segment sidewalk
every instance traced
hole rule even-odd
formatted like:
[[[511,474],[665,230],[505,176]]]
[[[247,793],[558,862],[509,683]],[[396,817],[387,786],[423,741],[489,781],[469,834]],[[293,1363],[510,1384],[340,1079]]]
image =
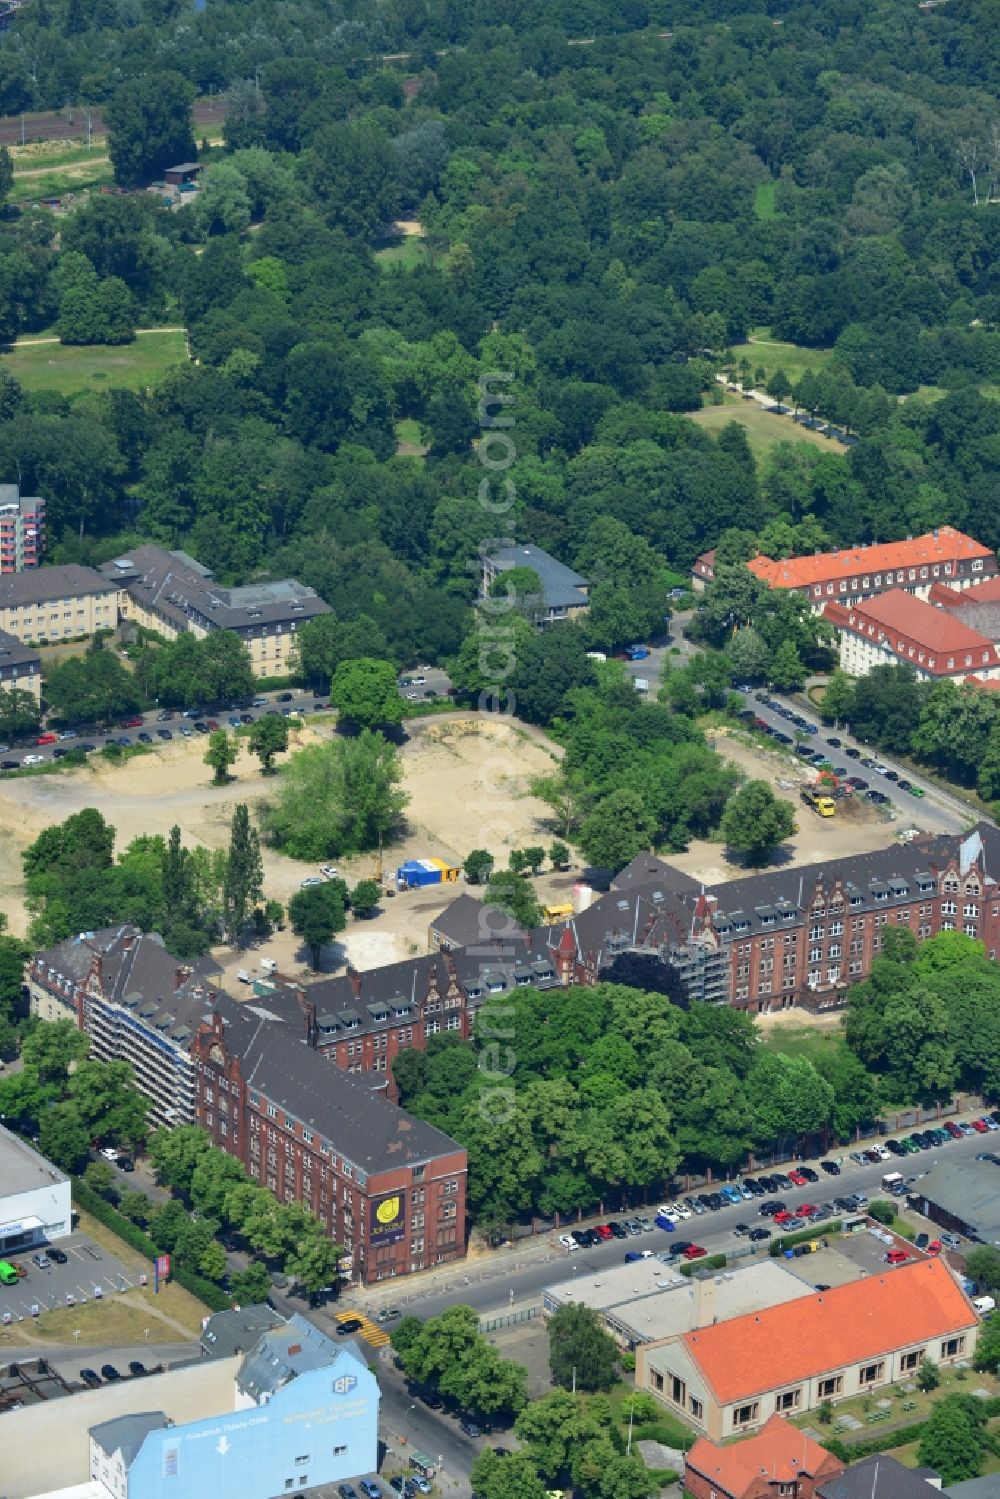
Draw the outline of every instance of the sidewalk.
[[[545,1230],[537,1235],[502,1247],[480,1257],[409,1274],[403,1281],[396,1279],[367,1286],[346,1288],[341,1297],[341,1304],[375,1311],[389,1305],[405,1307],[409,1304],[446,1291],[460,1292],[464,1287],[508,1278],[511,1273],[535,1265],[556,1261],[563,1257],[550,1241],[558,1230]]]

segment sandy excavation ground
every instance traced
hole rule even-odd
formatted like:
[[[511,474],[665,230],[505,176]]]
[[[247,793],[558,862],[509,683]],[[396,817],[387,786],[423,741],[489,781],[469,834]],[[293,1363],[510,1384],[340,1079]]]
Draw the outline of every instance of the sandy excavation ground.
[[[116,827],[119,851],[140,834],[165,834],[177,822],[187,845],[226,846],[233,807],[242,800],[253,804],[274,790],[274,780],[261,777],[256,759],[244,752],[234,767],[235,779],[223,787],[213,787],[202,740],[174,740],[146,755],[116,766],[95,756],[84,770],[0,782],[0,907],[7,912],[11,931],[23,935],[27,926],[20,854],[43,828],[93,805]],[[553,769],[560,751],[534,731],[500,721],[456,714],[415,723],[403,749],[404,781],[411,798],[405,835],[385,853],[385,876],[406,858],[434,856],[459,864],[474,846],[487,847],[505,865],[509,848],[552,839],[541,823],[548,809],[529,793],[530,779]],[[439,886],[437,891],[409,892],[384,902],[381,915],[366,922],[350,922],[342,944],[327,953],[324,969],[332,971],[348,957],[363,969],[425,950],[427,924],[449,897]],[[307,954],[288,930],[240,955],[221,947],[215,956],[226,973],[255,968],[260,956],[275,957],[285,972],[306,972]],[[315,868],[264,848],[265,892],[285,902]],[[372,855],[342,861],[339,868],[349,884],[375,872]],[[293,749],[329,736],[327,727],[306,725],[292,734]],[[573,879],[561,875],[558,881],[568,887]]]
[[[838,801],[836,816],[825,820],[800,801],[799,789],[812,780],[812,774],[782,755],[757,750],[744,741],[722,731],[715,734],[715,746],[719,753],[739,766],[748,778],[767,780],[776,794],[794,805],[798,830],[782,848],[780,863],[788,868],[885,848],[896,842],[901,829],[909,824],[888,820],[879,809],[862,797]],[[683,854],[669,855],[670,862],[709,884],[735,878],[745,871],[739,861],[727,861],[723,845],[694,839]]]

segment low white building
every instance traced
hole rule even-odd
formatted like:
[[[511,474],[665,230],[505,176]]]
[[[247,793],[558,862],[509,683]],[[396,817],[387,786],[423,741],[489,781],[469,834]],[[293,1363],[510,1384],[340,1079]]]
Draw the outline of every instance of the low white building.
[[[0,1126],[0,1255],[23,1250],[67,1236],[72,1228],[71,1190],[69,1178],[11,1132]]]

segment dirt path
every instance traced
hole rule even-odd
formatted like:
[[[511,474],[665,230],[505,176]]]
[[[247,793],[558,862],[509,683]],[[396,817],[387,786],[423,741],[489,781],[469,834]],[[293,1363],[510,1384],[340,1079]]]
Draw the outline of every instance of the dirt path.
[[[12,347],[16,350],[17,348],[61,343],[61,339],[55,336],[47,336],[36,338],[19,338]],[[183,326],[160,327],[135,330],[137,336],[144,336],[170,333],[187,332]]]
[[[110,158],[106,155],[102,155],[88,158],[82,161],[33,167],[25,169],[15,169],[14,176],[15,182],[23,179],[51,175],[57,173],[69,174],[81,170],[88,171],[97,166],[110,165]]]

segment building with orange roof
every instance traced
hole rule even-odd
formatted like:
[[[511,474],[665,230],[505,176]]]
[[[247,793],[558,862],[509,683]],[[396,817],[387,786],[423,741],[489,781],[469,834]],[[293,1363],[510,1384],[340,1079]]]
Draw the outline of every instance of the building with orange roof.
[[[845,1465],[819,1444],[776,1413],[770,1417],[755,1436],[723,1448],[701,1437],[688,1452],[685,1459],[684,1488],[697,1499],[773,1499],[811,1499],[818,1484],[842,1474]]]
[[[852,677],[866,676],[876,665],[901,664],[911,666],[919,678],[932,681],[947,679],[961,681],[971,676],[984,681],[1000,678],[1000,650],[991,636],[982,633],[967,622],[967,617],[980,611],[947,609],[922,600],[896,588],[856,605],[826,604],[822,613],[838,633],[840,664]]]
[[[760,1429],[771,1416],[799,1414],[912,1377],[925,1356],[944,1366],[972,1357],[979,1329],[976,1313],[946,1264],[937,1259],[922,1259],[798,1300],[712,1325],[636,1349],[636,1388],[646,1389],[698,1431],[715,1442]]]
[[[812,554],[778,561],[761,554],[747,564],[750,571],[773,589],[793,589],[803,593],[816,613],[830,600],[850,606],[898,587],[925,600],[935,581],[965,591],[998,574],[996,557],[988,548],[953,527],[945,526],[924,535],[899,541]]]

